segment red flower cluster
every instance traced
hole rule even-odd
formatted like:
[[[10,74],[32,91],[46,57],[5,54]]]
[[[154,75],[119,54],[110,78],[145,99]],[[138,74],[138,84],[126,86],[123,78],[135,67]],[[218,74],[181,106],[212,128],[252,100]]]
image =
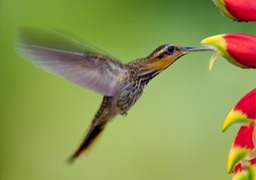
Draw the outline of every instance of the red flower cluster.
[[[229,173],[233,172],[233,179],[256,179],[256,132],[255,128],[256,124],[256,88],[255,88],[243,97],[234,107],[230,112],[227,117],[223,125],[223,131],[224,131],[233,124],[243,124],[239,130],[231,148],[228,159],[227,167]]]
[[[256,88],[255,88],[241,99],[234,107],[227,116],[222,129],[224,131],[233,124],[237,123],[242,124],[236,136],[229,153],[227,167],[229,173],[233,173],[233,180],[256,180],[256,129],[255,131],[256,123]],[[256,36],[247,34],[235,33],[225,34],[217,35],[206,38],[201,41],[202,45],[213,47],[216,52],[212,57],[209,64],[210,70],[217,56],[220,55],[224,57],[230,63],[241,68],[252,68],[256,69]],[[243,21],[250,22],[248,21],[256,22],[256,0],[213,0],[213,1],[222,14],[235,21]]]

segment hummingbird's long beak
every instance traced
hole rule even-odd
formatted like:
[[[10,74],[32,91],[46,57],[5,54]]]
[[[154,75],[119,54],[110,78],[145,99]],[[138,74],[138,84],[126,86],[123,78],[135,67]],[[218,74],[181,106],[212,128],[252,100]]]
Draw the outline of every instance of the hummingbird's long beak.
[[[185,54],[196,52],[205,51],[214,51],[212,48],[208,47],[183,47],[182,52]]]

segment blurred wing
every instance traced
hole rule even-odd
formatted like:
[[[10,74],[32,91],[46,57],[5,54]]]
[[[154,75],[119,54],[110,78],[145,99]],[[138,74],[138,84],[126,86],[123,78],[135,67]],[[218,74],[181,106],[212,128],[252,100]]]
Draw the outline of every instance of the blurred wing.
[[[83,43],[56,31],[37,28],[23,28],[19,30],[17,48],[18,52],[33,64],[72,82],[86,88],[93,90],[106,96],[114,96],[118,90],[118,78],[121,74],[121,69],[122,65],[119,61],[115,61],[103,52]]]

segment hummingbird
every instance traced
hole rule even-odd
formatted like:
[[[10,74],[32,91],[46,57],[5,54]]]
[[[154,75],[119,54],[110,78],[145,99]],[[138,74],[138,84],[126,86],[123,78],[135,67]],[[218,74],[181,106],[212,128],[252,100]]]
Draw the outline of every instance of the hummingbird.
[[[194,52],[207,51],[213,51],[208,47],[186,47],[169,44],[164,44],[160,46],[147,56],[130,62],[125,64],[103,51],[62,32],[49,29],[29,27],[23,27],[18,30],[16,48],[18,53],[34,65],[83,87],[94,91],[104,96],[102,102],[91,123],[90,127],[80,145],[69,158],[69,162],[72,162],[86,152],[99,136],[105,128],[107,123],[111,121],[116,115],[126,115],[130,109],[142,95],[143,91],[149,82],[160,73],[174,63],[178,59],[183,56]]]

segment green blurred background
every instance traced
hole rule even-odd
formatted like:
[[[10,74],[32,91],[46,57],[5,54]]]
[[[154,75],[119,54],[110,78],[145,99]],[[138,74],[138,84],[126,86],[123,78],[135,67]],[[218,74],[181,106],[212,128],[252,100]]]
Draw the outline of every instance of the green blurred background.
[[[65,161],[77,146],[84,135],[95,113],[101,102],[102,97],[98,94],[81,88],[35,67],[29,64],[16,54],[14,46],[17,27],[24,26],[54,27],[71,33],[110,53],[124,62],[148,55],[152,51],[161,44],[168,43],[191,46],[197,46],[202,39],[209,36],[222,33],[237,32],[256,34],[256,25],[252,23],[240,23],[232,22],[220,14],[210,0],[171,0],[167,1],[137,0],[122,1],[116,0],[45,0],[41,1],[29,0],[0,0],[0,77],[1,83],[0,136],[0,180],[42,180],[51,179],[55,180],[84,179],[97,180],[106,179],[112,180],[195,179],[231,179],[226,170],[226,163],[229,150],[238,128],[234,127],[224,134],[220,131],[222,124],[227,114],[238,100],[255,86],[256,73],[252,70],[244,70],[231,65],[220,56],[211,71],[208,70],[208,62],[212,53],[198,53],[186,56],[177,62],[156,78],[149,84],[142,97],[126,117],[118,117],[108,125],[107,129],[89,154],[71,166]]]

